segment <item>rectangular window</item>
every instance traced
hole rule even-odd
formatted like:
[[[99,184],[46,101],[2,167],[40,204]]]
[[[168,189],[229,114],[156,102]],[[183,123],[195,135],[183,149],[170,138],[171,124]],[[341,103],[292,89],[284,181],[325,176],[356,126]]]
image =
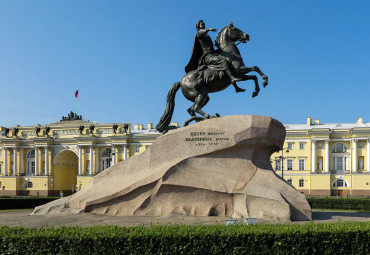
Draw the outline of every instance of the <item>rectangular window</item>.
[[[31,163],[31,167],[32,173],[35,173],[35,163],[33,160]]]
[[[303,159],[299,159],[299,170],[305,170],[305,160]]]
[[[2,164],[0,164],[0,173],[2,173]],[[1,185],[0,184],[0,186],[1,186]]]
[[[287,170],[293,170],[293,159],[287,159]]]
[[[289,142],[287,148],[288,150],[292,150],[293,148],[293,143],[291,142]]]
[[[135,152],[140,152],[140,146],[136,146],[135,148]]]
[[[275,170],[281,170],[281,163],[280,159],[276,159],[275,162]]]
[[[299,182],[299,187],[304,187],[304,179],[300,179]]]
[[[27,184],[27,188],[32,188],[33,187],[33,183],[32,182],[28,182]]]
[[[303,143],[299,143],[299,148],[300,150],[304,150],[305,144]]]
[[[337,161],[336,159],[337,163],[337,168],[335,169],[339,170],[343,170],[343,157],[337,157]]]
[[[292,179],[291,178],[287,180],[288,183],[292,185]]]

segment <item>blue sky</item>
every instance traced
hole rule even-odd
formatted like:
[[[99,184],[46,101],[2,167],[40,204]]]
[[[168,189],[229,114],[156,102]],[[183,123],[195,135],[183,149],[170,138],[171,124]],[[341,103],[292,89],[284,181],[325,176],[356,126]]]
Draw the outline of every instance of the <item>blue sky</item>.
[[[128,122],[145,124],[149,122],[157,124],[164,110],[166,97],[170,86],[185,74],[184,67],[190,58],[197,20],[203,19],[207,27],[222,28],[232,21],[234,25],[250,35],[250,42],[238,45],[246,66],[259,66],[269,77],[269,86],[262,88],[258,97],[251,99],[254,86],[252,81],[239,82],[239,86],[248,89],[243,93],[235,93],[232,86],[221,92],[210,95],[211,100],[204,109],[207,113],[226,115],[246,114],[267,115],[286,123],[304,123],[307,116],[317,119],[322,123],[355,122],[361,115],[366,123],[370,121],[369,103],[370,89],[369,65],[370,57],[370,1],[292,1],[226,1],[187,1],[80,1],[73,0],[55,1],[25,1],[2,0],[0,4],[0,100],[0,126],[47,124],[58,121],[71,110],[76,111],[75,89],[79,88],[79,113],[87,120],[108,123]],[[186,110],[192,103],[186,100],[180,91],[176,94],[176,104],[173,120],[182,124],[188,117]],[[218,33],[209,33],[214,40]]]

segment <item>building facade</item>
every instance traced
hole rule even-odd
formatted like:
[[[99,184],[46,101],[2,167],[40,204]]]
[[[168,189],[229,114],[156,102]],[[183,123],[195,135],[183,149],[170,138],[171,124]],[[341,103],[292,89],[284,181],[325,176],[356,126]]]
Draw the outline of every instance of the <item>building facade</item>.
[[[102,124],[85,121],[78,115],[71,112],[67,117],[63,117],[60,121],[52,124],[22,127],[18,126],[7,128],[2,127],[0,134],[0,196],[30,195],[35,196],[59,196],[62,191],[65,196],[82,188],[97,174],[120,161],[125,160],[146,150],[160,134],[153,127],[151,123],[146,126],[141,124],[119,123]],[[272,168],[289,183],[305,195],[316,196],[370,196],[370,123],[364,123],[361,117],[354,123],[342,123],[320,124],[319,120],[308,118],[306,124],[286,124],[286,139],[282,150],[271,155]],[[177,127],[177,122],[171,124]]]
[[[67,117],[63,117],[60,122],[50,124],[25,127],[18,126],[10,128],[1,128],[0,137],[0,196],[30,195],[35,196],[59,196],[61,192],[66,195],[82,188],[98,173],[119,162],[142,152],[161,134],[153,128],[151,122],[146,126],[137,124],[132,126],[128,123],[120,123],[102,124],[83,121],[82,117],[71,112]]]
[[[354,123],[343,123],[321,124],[319,120],[313,120],[308,116],[306,124],[286,124],[286,139],[282,150],[273,154],[271,160],[273,167],[277,174],[281,176],[298,190],[306,195],[317,196],[370,196],[370,123],[364,123],[361,117]]]

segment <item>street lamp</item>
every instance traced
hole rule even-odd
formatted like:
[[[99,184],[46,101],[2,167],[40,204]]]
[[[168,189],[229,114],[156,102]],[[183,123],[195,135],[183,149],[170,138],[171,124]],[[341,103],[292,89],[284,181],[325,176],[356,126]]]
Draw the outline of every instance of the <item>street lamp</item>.
[[[281,164],[282,174],[282,178],[284,178],[284,173],[283,175],[284,168],[283,161],[284,163],[284,158],[283,154],[285,149],[286,149],[286,153],[289,153],[289,150],[286,148],[285,148],[280,151],[282,151],[282,155],[278,157],[281,159]]]

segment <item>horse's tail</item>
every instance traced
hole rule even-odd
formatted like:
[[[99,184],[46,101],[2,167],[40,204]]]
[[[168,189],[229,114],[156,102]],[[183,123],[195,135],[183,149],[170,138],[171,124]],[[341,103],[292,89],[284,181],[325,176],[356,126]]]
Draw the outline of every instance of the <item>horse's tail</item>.
[[[157,126],[156,125],[156,130],[160,132],[164,132],[168,127],[171,121],[175,105],[175,97],[176,93],[180,87],[180,82],[175,82],[171,87],[168,93],[167,98],[166,107],[164,113],[159,122]]]

